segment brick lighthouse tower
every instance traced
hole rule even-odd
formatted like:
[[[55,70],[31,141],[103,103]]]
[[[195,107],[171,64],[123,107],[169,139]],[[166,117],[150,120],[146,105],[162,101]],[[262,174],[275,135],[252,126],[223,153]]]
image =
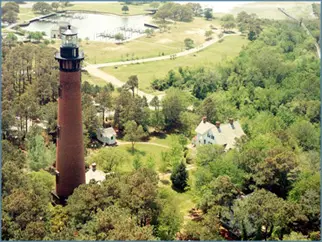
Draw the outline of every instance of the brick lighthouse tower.
[[[84,153],[83,138],[82,119],[81,96],[81,62],[84,58],[84,54],[80,52],[77,43],[77,33],[74,33],[69,25],[65,33],[62,34],[62,44],[60,48],[60,52],[56,53],[55,59],[59,62],[60,76],[58,106],[57,148],[56,159],[56,197],[60,203],[65,203],[66,199],[73,193],[74,189],[80,185],[85,183],[85,172]]]

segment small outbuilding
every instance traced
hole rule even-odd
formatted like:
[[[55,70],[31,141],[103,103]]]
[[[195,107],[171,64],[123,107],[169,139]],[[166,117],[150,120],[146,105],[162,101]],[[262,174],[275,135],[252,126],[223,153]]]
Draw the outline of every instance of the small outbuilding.
[[[97,139],[105,145],[115,145],[116,143],[116,134],[115,130],[111,127],[107,128],[99,128],[97,131]]]
[[[86,173],[85,175],[86,179],[86,184],[88,184],[93,180],[94,180],[99,183],[100,183],[106,179],[106,175],[103,171],[97,170],[96,165],[96,163],[93,163],[90,167],[90,168]]]

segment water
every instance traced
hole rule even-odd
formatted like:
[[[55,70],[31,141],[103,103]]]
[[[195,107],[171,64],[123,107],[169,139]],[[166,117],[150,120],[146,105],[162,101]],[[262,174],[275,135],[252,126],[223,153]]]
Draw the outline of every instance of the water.
[[[152,17],[143,15],[129,16],[123,16],[102,14],[80,13],[74,13],[76,14],[67,13],[71,16],[54,16],[46,18],[46,20],[54,20],[59,22],[63,22],[70,23],[74,29],[76,29],[78,33],[78,37],[82,39],[89,38],[90,40],[109,41],[113,42],[115,39],[99,37],[98,36],[99,33],[104,33],[114,35],[118,33],[121,33],[128,39],[139,37],[146,28],[143,23],[148,23]],[[38,31],[45,32],[47,36],[51,36],[51,32],[54,27],[57,26],[57,23],[34,21],[28,26],[22,28],[28,31]],[[129,29],[141,31],[141,34],[137,32],[129,31]],[[126,30],[122,30],[125,26]]]

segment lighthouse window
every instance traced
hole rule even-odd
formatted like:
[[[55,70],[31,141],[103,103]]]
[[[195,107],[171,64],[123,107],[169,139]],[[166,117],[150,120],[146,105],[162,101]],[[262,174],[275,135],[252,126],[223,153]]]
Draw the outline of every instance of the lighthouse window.
[[[61,99],[62,95],[62,89],[60,85],[59,84],[58,91],[58,95]]]
[[[60,175],[59,171],[55,170],[56,180],[56,184],[60,183],[59,182],[59,173]]]
[[[74,49],[73,52],[73,56],[76,57],[76,49]]]

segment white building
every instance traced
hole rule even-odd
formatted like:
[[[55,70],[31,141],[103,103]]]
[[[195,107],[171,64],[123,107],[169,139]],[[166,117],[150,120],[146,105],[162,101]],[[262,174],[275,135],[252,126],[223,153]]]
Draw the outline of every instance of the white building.
[[[100,141],[105,145],[112,145],[116,144],[116,134],[115,130],[111,127],[107,128],[99,128],[97,131],[97,139]]]
[[[85,176],[86,180],[86,184],[89,184],[91,180],[94,180],[99,183],[105,180],[106,178],[106,174],[102,171],[96,169],[96,163],[93,163],[90,167],[90,169],[86,172]]]
[[[205,116],[195,130],[197,134],[194,139],[194,145],[208,144],[212,144],[223,145],[226,151],[235,147],[235,138],[239,138],[245,134],[242,129],[238,121],[234,121],[233,119],[229,119],[229,123],[225,124],[221,124],[217,121],[215,125],[207,121]]]

